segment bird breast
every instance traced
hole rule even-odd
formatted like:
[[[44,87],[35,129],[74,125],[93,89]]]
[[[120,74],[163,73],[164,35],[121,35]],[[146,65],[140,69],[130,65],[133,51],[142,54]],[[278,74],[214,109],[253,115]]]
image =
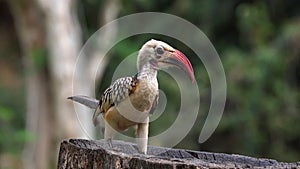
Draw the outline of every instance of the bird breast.
[[[155,101],[157,94],[158,96],[158,85],[157,80],[151,81],[140,80],[139,84],[136,89],[134,93],[130,96],[130,99],[132,104],[138,111],[146,113],[149,113],[150,109],[151,109],[153,104],[156,100]]]
[[[118,112],[130,122],[130,121],[136,123],[144,123],[144,122],[147,118],[152,107],[154,102],[156,102],[156,98],[158,94],[158,86],[157,81],[151,82],[140,79],[138,82],[134,91],[130,96],[123,101],[118,104],[116,108],[117,108]]]

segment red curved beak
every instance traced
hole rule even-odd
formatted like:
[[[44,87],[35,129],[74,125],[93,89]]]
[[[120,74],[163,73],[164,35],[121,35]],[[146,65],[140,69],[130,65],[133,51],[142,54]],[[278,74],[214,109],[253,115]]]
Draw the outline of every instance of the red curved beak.
[[[166,58],[165,62],[169,62],[167,63],[174,65],[178,67],[186,73],[190,79],[193,84],[194,82],[194,74],[192,66],[190,62],[184,54],[178,50],[174,50],[176,51],[173,51],[170,57]]]

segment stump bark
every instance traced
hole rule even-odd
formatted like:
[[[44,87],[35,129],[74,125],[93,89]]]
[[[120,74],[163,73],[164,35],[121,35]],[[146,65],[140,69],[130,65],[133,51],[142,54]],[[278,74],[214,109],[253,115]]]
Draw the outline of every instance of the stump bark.
[[[152,169],[185,168],[300,168],[300,162],[290,163],[281,162],[271,159],[256,158],[232,154],[216,153],[204,152],[180,149],[164,148],[162,147],[148,146],[148,155],[139,154],[137,150],[136,144],[120,141],[113,141],[113,148],[109,147],[108,143],[103,140],[96,140],[70,139],[62,142],[60,148],[57,169],[96,168],[101,168],[105,169],[110,168],[143,168]]]

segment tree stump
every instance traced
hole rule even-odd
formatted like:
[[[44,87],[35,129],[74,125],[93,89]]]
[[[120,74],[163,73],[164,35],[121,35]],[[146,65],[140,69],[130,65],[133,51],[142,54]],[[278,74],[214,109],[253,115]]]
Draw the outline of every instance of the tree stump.
[[[216,153],[204,152],[180,149],[164,148],[162,147],[148,146],[148,154],[144,155],[138,153],[136,144],[120,141],[113,140],[113,148],[110,148],[107,142],[103,140],[96,140],[70,139],[62,142],[61,145],[58,160],[58,169],[95,168],[103,169],[112,168],[143,168],[152,169],[185,168],[300,168],[300,162],[292,163],[279,162],[275,160],[271,159],[256,158],[239,155],[232,155],[221,153]]]

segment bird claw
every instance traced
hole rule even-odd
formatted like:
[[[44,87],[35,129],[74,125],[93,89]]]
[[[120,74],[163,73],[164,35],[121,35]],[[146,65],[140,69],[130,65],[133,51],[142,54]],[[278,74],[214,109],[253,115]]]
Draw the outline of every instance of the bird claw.
[[[107,142],[109,146],[109,148],[113,149],[111,148],[113,148],[112,138],[108,138],[107,141]]]
[[[113,143],[112,138],[108,138],[110,139],[107,139],[107,143],[108,143],[110,150],[118,152],[122,151],[121,150],[121,149],[115,146],[113,146]]]
[[[118,152],[121,152],[121,149],[117,147],[113,147],[111,150]]]

